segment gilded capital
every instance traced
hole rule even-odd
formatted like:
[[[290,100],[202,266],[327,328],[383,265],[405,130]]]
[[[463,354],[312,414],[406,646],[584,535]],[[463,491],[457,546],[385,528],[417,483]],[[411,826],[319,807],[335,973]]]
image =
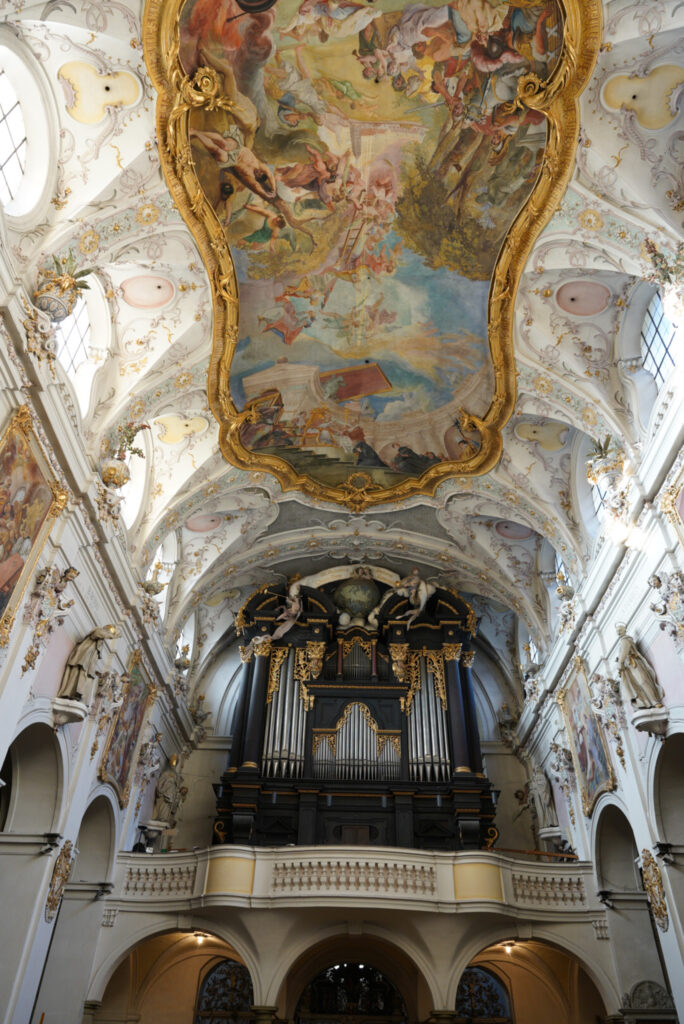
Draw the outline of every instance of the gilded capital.
[[[458,661],[461,659],[462,643],[444,643],[442,647],[443,656],[445,661]]]

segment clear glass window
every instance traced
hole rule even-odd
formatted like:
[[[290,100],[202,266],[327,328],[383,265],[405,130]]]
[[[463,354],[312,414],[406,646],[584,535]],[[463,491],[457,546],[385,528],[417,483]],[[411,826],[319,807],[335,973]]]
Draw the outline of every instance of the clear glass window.
[[[77,301],[72,314],[60,323],[56,331],[57,349],[57,357],[68,374],[74,374],[81,365],[89,359],[89,350],[91,335],[91,327],[86,300],[81,296]]]
[[[25,171],[27,140],[23,115],[17,95],[5,70],[0,70],[0,203],[5,206],[16,197]]]
[[[675,367],[676,363],[674,356],[674,341],[676,330],[665,315],[660,295],[657,291],[648,307],[641,331],[641,347],[643,367],[654,377],[658,390],[662,386],[671,370]]]
[[[591,487],[591,493],[595,511],[598,518],[601,520],[605,512],[605,507],[606,491],[597,484],[593,484]]]

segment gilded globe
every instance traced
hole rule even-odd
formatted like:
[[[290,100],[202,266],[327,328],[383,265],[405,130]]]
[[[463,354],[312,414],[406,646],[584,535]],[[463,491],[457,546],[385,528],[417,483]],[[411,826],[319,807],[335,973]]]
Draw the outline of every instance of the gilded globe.
[[[369,613],[378,603],[380,599],[380,592],[374,580],[370,579],[351,578],[341,582],[334,593],[334,602],[338,608],[348,613],[352,618],[361,617],[366,618]]]

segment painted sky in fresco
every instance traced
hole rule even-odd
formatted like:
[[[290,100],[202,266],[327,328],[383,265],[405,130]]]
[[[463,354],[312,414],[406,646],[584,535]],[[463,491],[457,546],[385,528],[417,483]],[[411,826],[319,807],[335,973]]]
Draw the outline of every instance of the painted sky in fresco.
[[[257,412],[241,437],[247,449],[278,454],[324,483],[339,483],[359,467],[385,486],[419,475],[437,462],[466,458],[479,448],[479,436],[462,430],[462,410],[484,416],[493,393],[486,331],[488,290],[501,242],[534,185],[545,143],[545,123],[540,113],[510,110],[520,75],[533,70],[542,80],[551,72],[563,36],[557,6],[494,0],[454,0],[449,4],[356,3],[351,0],[280,0],[270,12],[242,17],[234,0],[188,0],[183,9],[181,58],[188,73],[203,65],[215,68],[233,111],[193,111],[189,133],[198,176],[230,240],[240,283],[240,341],[231,366],[231,390],[238,409],[251,403]]]

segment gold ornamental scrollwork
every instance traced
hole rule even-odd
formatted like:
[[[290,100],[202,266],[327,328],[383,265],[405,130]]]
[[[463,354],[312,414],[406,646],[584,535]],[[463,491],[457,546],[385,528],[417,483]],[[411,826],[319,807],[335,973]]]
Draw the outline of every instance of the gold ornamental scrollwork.
[[[256,657],[266,657],[270,656],[272,649],[272,642],[270,637],[265,635],[255,637],[253,642],[254,646],[253,649]]]
[[[312,750],[312,754],[315,755],[323,741],[327,742],[333,756],[336,757],[336,732],[325,732],[315,731],[313,737]]]
[[[306,647],[310,678],[315,680],[321,675],[326,648],[326,643],[323,641],[307,641]]]
[[[409,716],[415,695],[421,687],[420,661],[419,660],[421,651],[412,651],[408,657],[405,681],[408,685],[408,690],[404,700],[404,713]]]
[[[389,650],[393,672],[399,682],[404,683],[406,680],[406,675],[409,651],[409,647],[408,643],[389,643]]]
[[[68,840],[63,845],[55,861],[45,905],[45,920],[50,923],[57,913],[76,853],[73,847],[72,842]]]
[[[447,704],[444,665],[443,655],[441,651],[426,650],[424,653],[427,670],[433,674],[433,685],[441,704],[442,708],[446,710]]]
[[[240,102],[221,94],[219,76],[213,68],[201,67],[189,78],[180,61],[180,19],[183,0],[146,0],[142,29],[143,48],[148,70],[158,96],[156,119],[162,169],[175,202],[198,245],[211,284],[213,303],[213,344],[207,384],[210,407],[219,424],[219,443],[225,459],[240,469],[270,471],[285,490],[298,490],[319,500],[336,502],[357,512],[388,501],[399,502],[417,494],[432,495],[439,484],[455,475],[472,476],[488,473],[498,462],[502,448],[502,431],[514,408],[516,370],[513,346],[513,311],[518,284],[534,243],[560,202],[574,169],[579,130],[579,96],[594,68],[601,39],[601,3],[597,0],[559,0],[563,25],[563,42],[559,59],[548,79],[543,82],[532,73],[521,76],[513,106],[542,112],[547,121],[547,141],[540,169],[530,195],[505,236],[493,272],[488,301],[487,332],[494,379],[493,399],[482,418],[464,413],[460,428],[480,431],[481,446],[458,461],[441,461],[417,477],[411,477],[391,486],[377,486],[369,474],[357,471],[339,485],[321,483],[275,454],[251,451],[242,441],[241,426],[250,410],[239,411],[230,390],[231,362],[239,341],[238,323],[239,313],[237,277],[224,228],[201,186],[190,146],[190,115],[199,110],[220,110],[230,114],[236,130],[250,133]]]
[[[271,651],[268,682],[266,700],[267,704],[271,702],[274,694],[278,692],[280,681],[281,668],[288,655],[290,647],[275,647]]]
[[[344,639],[341,644],[342,650],[342,657],[345,658],[355,646],[359,646],[370,660],[372,657],[372,641],[355,636],[350,639]]]
[[[461,657],[462,645],[461,643],[444,643],[442,647],[443,656],[445,661],[459,661]]]
[[[653,916],[659,929],[664,932],[668,930],[669,924],[669,919],[661,872],[656,860],[648,849],[642,849],[641,864],[643,881]]]

